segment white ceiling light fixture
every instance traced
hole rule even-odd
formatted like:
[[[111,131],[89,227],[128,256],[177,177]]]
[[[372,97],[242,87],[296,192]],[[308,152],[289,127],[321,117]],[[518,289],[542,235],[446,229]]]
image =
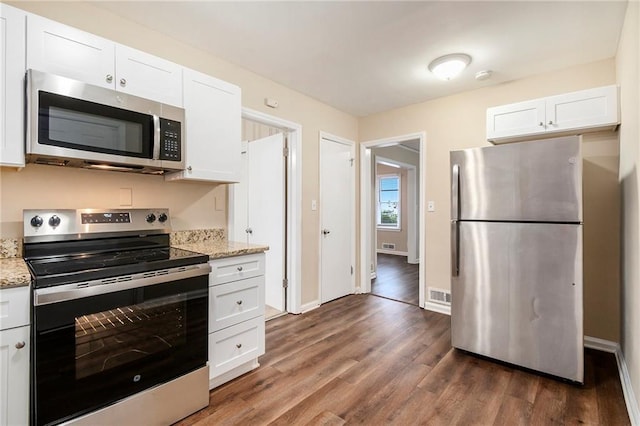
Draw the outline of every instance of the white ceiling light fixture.
[[[439,78],[443,80],[450,80],[454,78],[458,75],[468,66],[471,61],[471,57],[469,55],[460,53],[452,54],[439,57],[434,60],[429,64],[428,69]]]

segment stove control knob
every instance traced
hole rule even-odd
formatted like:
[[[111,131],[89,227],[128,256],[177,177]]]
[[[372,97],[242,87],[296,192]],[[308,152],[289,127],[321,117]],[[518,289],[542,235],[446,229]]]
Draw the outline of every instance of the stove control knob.
[[[41,217],[37,215],[32,218],[31,218],[30,222],[31,226],[38,228],[42,226],[44,222],[42,217]]]
[[[61,221],[60,217],[56,215],[54,215],[49,219],[48,224],[53,227],[56,227],[60,225]]]
[[[152,223],[155,222],[156,218],[156,216],[152,213],[151,213],[146,216],[146,220],[148,223]]]
[[[168,217],[165,213],[161,213],[158,217],[158,221],[162,223],[166,222],[168,218]]]

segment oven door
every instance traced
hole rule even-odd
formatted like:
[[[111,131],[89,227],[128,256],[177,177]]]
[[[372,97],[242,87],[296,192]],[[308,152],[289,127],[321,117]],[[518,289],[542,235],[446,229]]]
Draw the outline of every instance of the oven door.
[[[207,347],[208,276],[202,275],[147,286],[116,291],[42,305],[34,306],[33,347],[33,417],[36,425],[55,424],[95,410],[143,390],[168,381],[206,365]]]

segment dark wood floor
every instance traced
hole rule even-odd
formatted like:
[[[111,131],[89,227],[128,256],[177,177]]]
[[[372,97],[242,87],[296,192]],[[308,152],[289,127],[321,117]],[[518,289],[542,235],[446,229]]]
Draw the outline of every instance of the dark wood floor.
[[[629,425],[614,356],[610,354],[591,350],[585,352],[585,386],[577,386],[486,360],[450,348],[450,317],[372,295],[351,295],[326,304],[303,315],[287,315],[267,322],[266,354],[260,358],[261,367],[212,391],[208,407],[181,421],[178,425],[339,425],[343,424],[392,425],[539,425],[560,424]]]
[[[375,295],[415,305],[419,304],[419,264],[408,264],[406,256],[402,256],[378,253],[377,256],[377,277],[372,281],[371,293]]]

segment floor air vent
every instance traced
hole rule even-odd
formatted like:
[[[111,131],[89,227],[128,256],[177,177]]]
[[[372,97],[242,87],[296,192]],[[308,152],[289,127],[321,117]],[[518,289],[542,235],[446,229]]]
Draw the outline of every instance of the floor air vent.
[[[432,302],[451,306],[451,293],[446,290],[428,287],[428,295],[429,293],[428,300]]]

